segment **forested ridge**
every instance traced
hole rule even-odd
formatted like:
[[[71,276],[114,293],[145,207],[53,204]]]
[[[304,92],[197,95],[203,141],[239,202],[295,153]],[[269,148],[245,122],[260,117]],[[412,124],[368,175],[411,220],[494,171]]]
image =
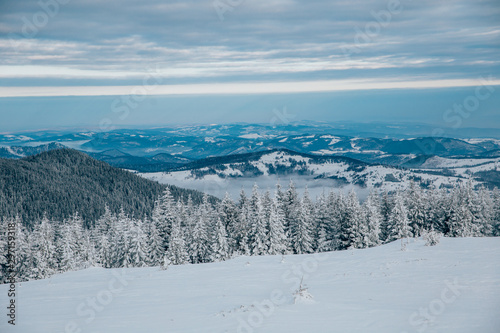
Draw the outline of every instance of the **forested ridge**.
[[[98,219],[103,213],[106,204],[112,213],[117,213],[122,209],[128,216],[141,218],[145,215],[151,215],[156,198],[165,190],[166,186],[140,177],[130,172],[112,167],[106,163],[94,159],[83,153],[70,149],[58,149],[17,160],[0,158],[0,216],[19,216],[28,227],[32,226],[32,221],[41,220],[44,215],[50,219],[62,220],[71,217],[75,212],[79,213],[81,218],[88,224]],[[202,194],[196,191],[183,189],[173,186],[168,186],[174,198],[187,200],[190,195],[194,203],[200,203],[202,199]],[[211,201],[216,200],[211,197]]]
[[[372,247],[395,240],[423,236],[431,243],[437,243],[440,234],[450,237],[500,236],[500,192],[482,188],[476,189],[469,182],[450,189],[424,189],[412,182],[406,191],[389,194],[372,192],[364,202],[360,202],[353,191],[347,194],[336,192],[324,193],[313,202],[307,191],[301,197],[291,182],[286,190],[278,185],[273,196],[269,191],[262,193],[255,184],[250,196],[242,191],[239,200],[235,202],[228,195],[221,202],[211,202],[206,194],[198,205],[191,200],[175,199],[168,187],[156,200],[151,217],[133,218],[122,209],[117,215],[103,204],[104,214],[89,226],[76,211],[70,218],[58,220],[42,218],[31,229],[21,217],[2,219],[0,226],[0,280],[6,280],[8,256],[8,230],[13,238],[16,262],[15,273],[18,280],[41,279],[56,273],[96,266],[109,268],[128,267],[161,266],[165,269],[170,265],[194,264],[225,260],[237,255],[277,255],[309,253]]]

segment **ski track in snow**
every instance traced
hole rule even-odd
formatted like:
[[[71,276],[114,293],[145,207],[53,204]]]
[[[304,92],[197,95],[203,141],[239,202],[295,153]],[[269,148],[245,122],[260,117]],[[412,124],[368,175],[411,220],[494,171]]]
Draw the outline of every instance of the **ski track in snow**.
[[[16,327],[7,324],[6,309],[7,285],[0,285],[1,302],[4,314],[0,324],[0,332],[47,333],[65,332],[66,325],[74,325],[83,332],[129,333],[144,332],[211,332],[266,332],[270,333],[295,332],[398,332],[468,332],[495,333],[500,331],[500,238],[442,238],[441,243],[434,247],[426,247],[423,240],[411,239],[406,251],[400,251],[400,241],[370,249],[333,252],[317,255],[287,255],[282,263],[282,256],[239,257],[226,262],[194,265],[172,266],[165,271],[155,268],[104,269],[96,268],[61,274],[48,279],[18,284]],[[314,300],[294,304],[293,293],[302,278]],[[97,303],[99,311],[93,310],[86,302],[93,298],[101,298],[105,303]]]

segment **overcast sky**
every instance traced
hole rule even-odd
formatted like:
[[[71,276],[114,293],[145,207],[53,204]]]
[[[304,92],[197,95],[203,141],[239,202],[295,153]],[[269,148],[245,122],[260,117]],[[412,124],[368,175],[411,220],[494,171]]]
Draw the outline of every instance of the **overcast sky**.
[[[164,122],[186,123],[213,120],[218,122],[239,121],[264,121],[272,116],[273,109],[286,107],[301,120],[414,121],[454,125],[453,116],[461,116],[467,126],[500,127],[500,2],[496,0],[399,0],[370,1],[223,0],[142,1],[120,0],[0,0],[0,131],[60,126],[90,126],[108,117],[117,124],[156,125],[159,118]],[[470,102],[468,113],[447,113],[447,108]],[[109,113],[125,105],[129,109],[126,116],[109,117]],[[118,96],[130,95],[134,98],[127,104]],[[142,99],[144,93],[157,96]]]

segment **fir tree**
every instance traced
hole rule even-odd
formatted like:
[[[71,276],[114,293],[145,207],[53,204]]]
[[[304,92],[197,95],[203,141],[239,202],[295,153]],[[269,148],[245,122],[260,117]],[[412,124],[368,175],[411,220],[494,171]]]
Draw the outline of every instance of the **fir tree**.
[[[309,253],[313,252],[312,227],[313,222],[313,218],[312,214],[313,212],[312,203],[309,197],[308,191],[306,187],[300,206],[299,204],[299,216],[297,222],[293,231],[292,240],[293,249],[295,253],[300,254],[305,253]]]
[[[27,230],[22,226],[22,223],[19,217],[16,217],[14,221],[16,225],[16,262],[15,269],[17,276],[21,281],[29,279],[31,275],[30,273],[33,266],[33,256],[28,238]]]
[[[226,229],[220,218],[218,218],[216,223],[215,230],[213,237],[212,246],[212,260],[216,262],[223,261],[229,258],[230,254],[228,245]]]
[[[147,228],[147,245],[149,252],[147,261],[150,266],[157,266],[161,265],[163,258],[165,253],[163,245],[163,241],[156,227],[156,224],[151,222],[146,222]]]
[[[8,239],[7,232],[8,228],[7,227],[8,223],[12,223],[13,222],[5,219],[1,219],[0,222],[0,284],[7,282],[8,274]]]
[[[152,215],[152,222],[155,223],[156,229],[158,230],[159,234],[163,241],[164,250],[168,249],[169,240],[171,232],[172,225],[176,219],[177,214],[176,205],[172,195],[168,186],[164,191],[162,195],[155,203]]]
[[[391,228],[390,240],[396,240],[411,237],[411,229],[409,225],[408,212],[404,202],[404,200],[400,192],[397,192],[395,196],[394,205],[389,220],[389,224]]]
[[[238,250],[239,246],[242,237],[241,224],[237,207],[231,199],[228,193],[226,193],[224,198],[219,205],[218,210],[218,214],[224,226],[229,233],[234,236],[228,239],[229,243],[229,247],[233,249]]]
[[[284,229],[284,223],[285,219],[284,214],[278,204],[277,199],[271,202],[269,221],[269,246],[268,253],[272,255],[285,254],[287,249],[287,241]]]
[[[198,220],[194,228],[191,243],[187,246],[189,246],[189,253],[191,258],[191,262],[195,264],[198,263],[205,263],[210,261],[210,251],[211,253],[210,244],[208,230],[204,216],[198,215]]]
[[[360,248],[366,247],[367,243],[366,237],[367,233],[365,224],[363,222],[362,210],[355,192],[352,189],[345,202],[343,218],[341,223],[340,238],[340,243],[341,249]]]
[[[391,236],[390,237],[391,232],[390,217],[394,204],[392,200],[387,191],[384,191],[381,202],[381,211],[382,217],[380,238],[382,242],[389,241]]]
[[[371,247],[379,245],[381,243],[380,236],[381,232],[380,227],[382,220],[382,216],[378,202],[378,196],[375,192],[371,192],[363,206],[364,211],[364,215],[366,219],[367,229],[367,246]]]
[[[292,236],[292,243],[293,249],[295,254],[311,253],[313,252],[311,232],[311,228],[312,218],[309,210],[308,209],[307,205],[301,205],[298,220]]]
[[[420,236],[423,230],[430,230],[431,225],[426,225],[426,215],[425,217],[426,210],[423,199],[423,194],[421,188],[412,180],[408,189],[406,193],[406,205],[408,212],[408,217],[410,226],[413,234],[416,237]]]
[[[54,232],[51,224],[45,216],[40,223],[36,225],[28,243],[32,244],[32,253],[34,254],[33,263],[33,267],[30,278],[41,279],[49,277],[56,272],[57,262],[55,257]]]
[[[300,201],[294,183],[290,180],[289,186],[286,192],[285,192],[280,200],[280,205],[283,210],[285,218],[285,232],[289,240],[290,238],[290,247],[288,250],[293,253],[295,251],[293,241],[294,235],[298,234],[297,228],[299,223],[300,205]]]
[[[143,223],[140,219],[132,222],[132,226],[129,232],[130,244],[129,250],[130,254],[130,265],[133,267],[144,267],[148,262],[148,256],[152,252],[148,245],[146,233],[144,231]]]
[[[492,232],[493,236],[500,236],[500,190],[497,188],[495,188],[492,194],[493,209],[492,214]]]
[[[61,237],[59,237],[57,243],[57,247],[59,267],[59,271],[62,272],[75,270],[80,268],[77,255],[75,254],[76,249],[75,245],[76,241],[74,238],[73,225],[66,223],[61,226]]]
[[[171,235],[169,247],[166,254],[168,259],[171,264],[176,265],[182,265],[187,263],[188,259],[188,255],[186,251],[183,232],[182,232],[179,221],[174,221],[171,230]]]
[[[252,194],[249,205],[250,231],[250,236],[249,236],[251,255],[263,255],[267,253],[268,247],[268,242],[267,235],[268,235],[264,211],[263,208],[259,192],[258,191],[258,186],[255,184],[252,191]]]
[[[331,213],[328,206],[328,200],[323,192],[318,199],[316,212],[315,217],[315,244],[315,248],[317,252],[322,252],[329,251],[333,250],[332,233],[332,218]]]

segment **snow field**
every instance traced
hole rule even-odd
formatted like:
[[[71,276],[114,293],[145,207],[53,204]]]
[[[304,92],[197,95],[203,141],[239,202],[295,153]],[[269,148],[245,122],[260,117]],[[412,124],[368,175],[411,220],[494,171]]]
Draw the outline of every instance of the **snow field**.
[[[225,262],[194,265],[171,266],[165,271],[155,268],[104,269],[96,268],[56,275],[49,279],[21,283],[17,285],[18,299],[16,326],[7,325],[6,315],[0,323],[0,332],[46,333],[69,332],[104,332],[108,333],[151,332],[271,332],[275,333],[288,332],[469,332],[494,333],[500,330],[500,238],[442,238],[440,243],[433,247],[426,247],[423,240],[411,239],[406,251],[402,251],[399,241],[375,248],[334,252],[312,255],[240,257]],[[301,279],[314,299],[295,304],[293,294],[299,287]],[[5,310],[7,285],[0,285],[2,306]]]

